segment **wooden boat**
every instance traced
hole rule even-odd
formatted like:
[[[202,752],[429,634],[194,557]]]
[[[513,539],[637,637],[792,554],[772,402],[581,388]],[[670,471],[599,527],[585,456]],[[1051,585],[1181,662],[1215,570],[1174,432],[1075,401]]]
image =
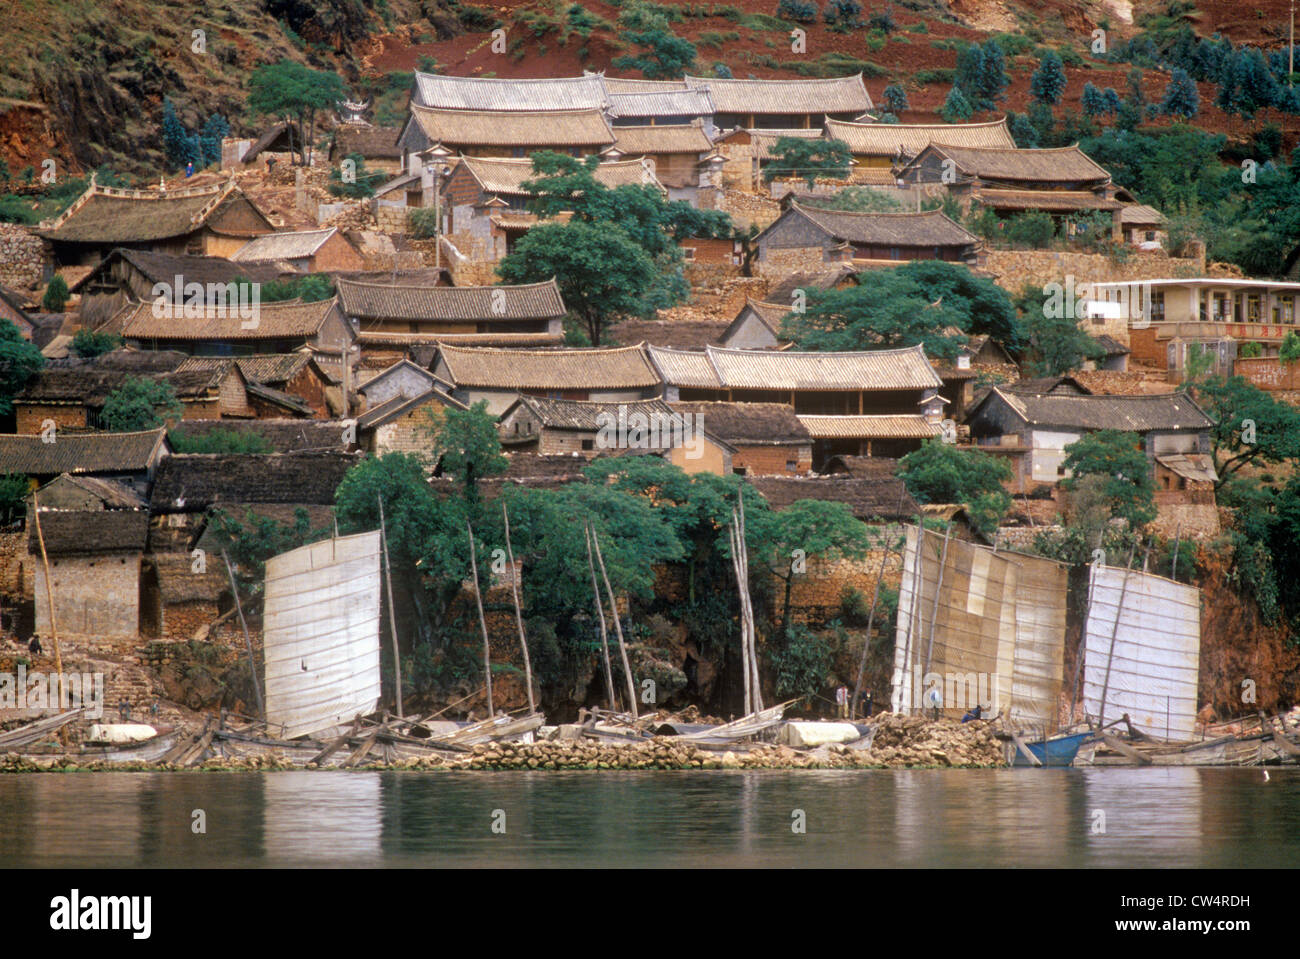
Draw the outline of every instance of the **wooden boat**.
[[[1072,765],[1081,746],[1093,737],[1093,732],[1071,734],[1026,742],[1025,746],[1042,767],[1066,767]],[[1010,756],[1010,765],[1018,767],[1032,767],[1033,765],[1013,743],[1008,745]]]

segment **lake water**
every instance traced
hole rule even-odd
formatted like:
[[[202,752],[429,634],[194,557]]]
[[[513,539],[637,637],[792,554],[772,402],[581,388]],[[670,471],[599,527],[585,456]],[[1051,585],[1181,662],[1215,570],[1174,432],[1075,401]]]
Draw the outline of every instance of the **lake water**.
[[[743,771],[670,772],[344,772],[32,774],[0,776],[0,867],[648,866],[653,867],[1283,867],[1300,865],[1300,769],[1243,769],[1107,769],[1047,770]],[[207,832],[194,833],[195,810],[202,810]]]

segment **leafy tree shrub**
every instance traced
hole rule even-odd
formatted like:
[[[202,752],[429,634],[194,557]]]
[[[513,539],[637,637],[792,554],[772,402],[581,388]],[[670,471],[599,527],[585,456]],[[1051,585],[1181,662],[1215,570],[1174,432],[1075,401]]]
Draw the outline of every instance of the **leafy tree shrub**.
[[[945,122],[951,123],[964,122],[970,119],[973,112],[971,104],[958,86],[953,86],[941,107],[940,113]]]
[[[1048,50],[1041,59],[1040,65],[1031,78],[1031,95],[1039,102],[1052,105],[1059,103],[1066,86],[1067,81],[1060,56],[1053,50]]]
[[[70,297],[70,293],[65,279],[57,273],[49,282],[42,299],[42,308],[45,312],[54,313],[62,313]]]
[[[816,20],[818,12],[817,4],[808,0],[780,0],[777,7],[777,16],[800,23],[810,23]]]
[[[900,84],[890,84],[885,87],[883,93],[884,101],[889,111],[895,114],[900,114],[909,109],[909,103],[906,93]]]
[[[170,384],[163,381],[131,376],[122,385],[107,396],[100,415],[101,423],[105,429],[114,432],[130,432],[155,429],[173,420],[179,420],[183,413],[183,408]]]
[[[122,338],[116,334],[105,332],[99,332],[83,328],[75,334],[70,345],[70,350],[78,356],[85,358],[93,358],[116,349],[122,345]]]
[[[216,429],[197,435],[189,433],[183,429],[169,430],[168,439],[174,453],[237,454],[263,454],[273,452],[271,444],[262,434],[244,430],[226,429]]]
[[[1132,528],[1140,528],[1155,518],[1154,481],[1150,464],[1142,447],[1142,438],[1136,434],[1112,429],[1106,429],[1087,434],[1079,440],[1065,447],[1066,456],[1061,466],[1070,474],[1061,484],[1066,490],[1075,490],[1086,477],[1097,477],[1095,491],[1108,506],[1110,516],[1126,520]]]
[[[1194,82],[1185,70],[1176,69],[1172,75],[1161,102],[1160,109],[1162,113],[1189,119],[1195,117],[1199,111],[1200,102],[1198,93]]]
[[[1055,233],[1055,225],[1050,215],[1041,211],[1031,211],[1015,215],[1007,219],[1004,235],[1007,241],[1014,245],[1034,249],[1044,249],[1049,247]]]
[[[856,0],[829,0],[823,12],[823,18],[833,32],[846,33],[862,27],[863,23],[861,16],[863,6]]]

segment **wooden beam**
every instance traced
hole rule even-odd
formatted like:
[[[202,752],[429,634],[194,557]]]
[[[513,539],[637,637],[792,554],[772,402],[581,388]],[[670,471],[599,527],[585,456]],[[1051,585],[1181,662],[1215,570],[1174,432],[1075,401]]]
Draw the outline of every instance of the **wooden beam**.
[[[1146,756],[1118,738],[1108,733],[1102,733],[1101,738],[1104,744],[1127,758],[1131,759],[1141,765],[1149,765],[1153,762],[1150,757]]]
[[[467,529],[469,537],[471,566],[478,614],[482,632],[484,651],[485,683],[488,713],[489,719],[495,715],[491,680],[490,645],[483,606],[476,561],[476,550],[472,526],[467,520]]]
[[[62,708],[62,672],[61,655],[56,623],[55,609],[49,563],[39,515],[40,510],[37,498],[37,493],[33,492],[32,497],[34,521],[41,553],[49,610],[50,627],[55,657],[55,674],[60,677],[60,701],[57,708]]]
[[[390,636],[394,661],[395,703],[398,717],[403,719],[402,680],[392,587],[392,578],[387,545],[385,517],[382,496],[377,495],[379,508],[381,540],[383,551],[384,570],[386,579],[390,629]]]
[[[1271,720],[1266,718],[1262,709],[1259,713],[1262,722],[1265,726],[1266,731],[1272,734],[1272,741],[1279,751],[1291,757],[1300,757],[1300,748],[1291,743],[1287,737],[1284,721],[1281,721],[1282,727],[1282,732],[1274,731]]]
[[[222,554],[227,570],[232,589],[232,593],[245,639],[250,668],[250,677],[254,687],[262,720],[266,722],[267,716],[261,686],[258,680],[254,655],[249,632],[238,593],[238,588],[226,550],[222,549]]]
[[[1011,733],[1010,735],[1018,750],[1029,762],[1032,767],[1041,767],[1043,764],[1029,749],[1027,745],[1021,737],[1015,733]]]

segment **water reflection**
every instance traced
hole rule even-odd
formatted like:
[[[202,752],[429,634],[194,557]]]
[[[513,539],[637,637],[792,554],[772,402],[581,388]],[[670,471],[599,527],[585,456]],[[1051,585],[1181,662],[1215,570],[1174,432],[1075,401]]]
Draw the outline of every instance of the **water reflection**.
[[[536,773],[283,772],[259,774],[139,774],[17,775],[0,777],[0,866],[463,866],[842,867],[1283,866],[1300,864],[1300,770],[1272,770],[1268,784],[1258,769],[1083,769],[1068,770]],[[791,830],[794,810],[804,811],[806,833]],[[206,816],[206,834],[192,831],[195,809]],[[1105,813],[1105,833],[1093,831],[1097,810]]]

